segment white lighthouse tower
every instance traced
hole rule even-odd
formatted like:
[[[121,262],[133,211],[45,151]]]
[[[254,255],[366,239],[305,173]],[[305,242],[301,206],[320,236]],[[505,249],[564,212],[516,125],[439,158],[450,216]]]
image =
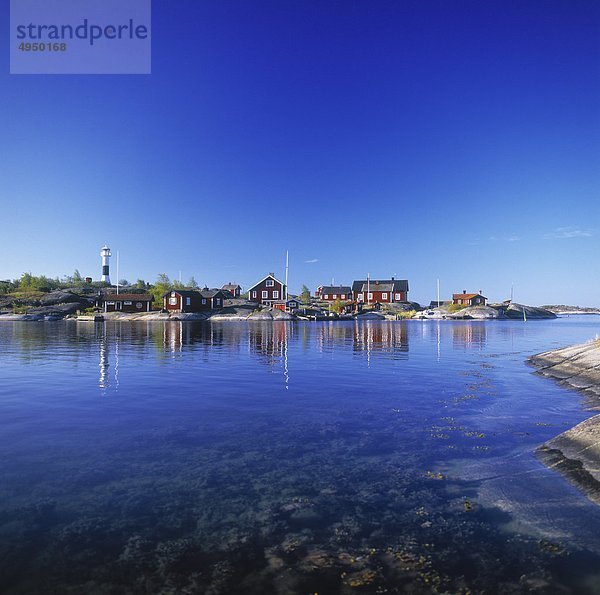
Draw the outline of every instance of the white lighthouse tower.
[[[102,258],[102,275],[101,280],[106,283],[110,284],[109,269],[109,262],[111,255],[110,249],[106,245],[101,249],[100,254]]]

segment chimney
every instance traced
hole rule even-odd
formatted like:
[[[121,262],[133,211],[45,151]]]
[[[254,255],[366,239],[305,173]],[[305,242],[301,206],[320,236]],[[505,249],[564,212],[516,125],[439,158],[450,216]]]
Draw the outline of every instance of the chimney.
[[[393,282],[395,280],[395,276],[392,276],[391,279]]]
[[[482,295],[482,291],[480,288],[479,293],[479,295]]]
[[[464,294],[468,293],[467,292],[464,288],[463,293]]]
[[[274,273],[272,272],[270,272],[269,275],[270,276],[274,277]]]

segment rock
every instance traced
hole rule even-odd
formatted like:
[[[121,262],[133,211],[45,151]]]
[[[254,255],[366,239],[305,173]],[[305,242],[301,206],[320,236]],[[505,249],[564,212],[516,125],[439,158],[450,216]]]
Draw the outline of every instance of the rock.
[[[487,306],[471,306],[447,315],[448,318],[457,319],[477,319],[479,320],[496,319],[502,318],[502,314],[497,309]]]
[[[386,320],[386,319],[385,315],[375,312],[368,312],[360,314],[359,314],[355,316],[356,321],[357,320]]]
[[[29,308],[28,313],[33,315],[63,317],[75,313],[83,307],[79,302],[73,302],[69,303],[61,303],[54,305]]]
[[[42,306],[51,306],[59,304],[76,303],[81,304],[84,309],[92,305],[93,305],[93,299],[89,299],[73,293],[59,290],[47,294],[40,298],[39,303]]]
[[[600,415],[596,415],[547,442],[538,449],[537,453],[544,463],[562,473],[566,478],[580,489],[593,501],[600,504]],[[541,374],[558,380],[574,388],[580,389],[597,403],[600,395],[600,344],[597,340],[588,343],[569,347],[544,353],[531,357],[529,361],[540,369]]]
[[[511,303],[509,306],[504,308],[504,313],[507,318],[514,319],[524,319],[523,312],[524,310],[527,319],[552,319],[557,318],[556,314],[543,308],[521,305],[523,304]]]

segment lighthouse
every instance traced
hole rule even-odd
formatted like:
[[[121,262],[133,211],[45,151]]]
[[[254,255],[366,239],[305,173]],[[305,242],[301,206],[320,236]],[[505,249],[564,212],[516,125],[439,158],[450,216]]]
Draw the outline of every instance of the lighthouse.
[[[110,249],[105,245],[101,250],[100,254],[102,258],[102,275],[101,280],[106,283],[110,284],[109,269],[109,262],[111,254]]]

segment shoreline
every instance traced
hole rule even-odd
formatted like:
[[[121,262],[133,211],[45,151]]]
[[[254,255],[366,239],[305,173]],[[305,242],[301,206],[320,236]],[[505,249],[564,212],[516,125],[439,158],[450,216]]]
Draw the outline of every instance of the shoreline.
[[[536,451],[537,456],[548,468],[556,470],[593,502],[600,505],[600,414],[594,414],[589,418],[542,444]],[[537,373],[583,393],[588,400],[588,404],[592,410],[600,410],[600,341],[597,339],[586,343],[567,347],[532,356],[528,360],[530,364],[537,368]]]

